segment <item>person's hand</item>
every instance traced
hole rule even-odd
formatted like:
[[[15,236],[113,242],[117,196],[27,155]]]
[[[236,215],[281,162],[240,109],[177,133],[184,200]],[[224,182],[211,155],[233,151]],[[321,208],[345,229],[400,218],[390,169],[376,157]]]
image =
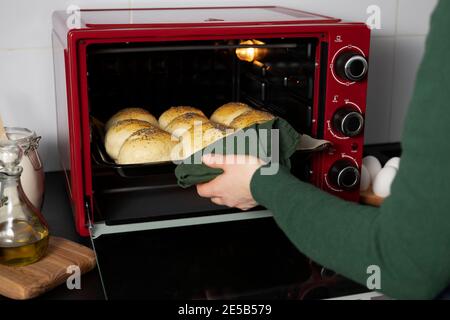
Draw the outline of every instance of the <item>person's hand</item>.
[[[223,169],[224,173],[208,183],[197,185],[198,194],[202,197],[206,198],[210,198],[213,203],[230,207],[234,207],[245,211],[255,207],[257,203],[253,198],[250,188],[250,183],[253,175],[259,168],[265,164],[262,160],[254,157],[242,155],[206,155],[202,158],[204,164],[210,167]]]

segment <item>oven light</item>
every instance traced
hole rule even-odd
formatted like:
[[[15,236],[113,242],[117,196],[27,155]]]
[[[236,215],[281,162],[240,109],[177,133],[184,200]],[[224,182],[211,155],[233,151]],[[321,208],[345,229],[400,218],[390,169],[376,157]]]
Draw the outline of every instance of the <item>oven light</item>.
[[[250,47],[246,48],[237,48],[236,50],[236,54],[239,59],[243,61],[252,62],[256,60],[261,59],[265,54],[265,49],[259,48]],[[263,45],[266,43],[256,40],[249,40],[245,41],[241,41],[240,45]]]

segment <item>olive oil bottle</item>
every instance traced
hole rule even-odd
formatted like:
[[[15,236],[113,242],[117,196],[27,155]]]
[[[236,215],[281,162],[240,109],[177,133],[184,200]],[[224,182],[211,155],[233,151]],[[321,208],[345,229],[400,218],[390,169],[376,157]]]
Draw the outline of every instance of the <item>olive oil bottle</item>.
[[[17,145],[10,141],[0,141],[0,264],[12,266],[24,266],[35,262],[44,256],[47,250],[49,238],[49,233],[47,224],[38,209],[34,207],[23,192],[20,180],[22,169],[19,165],[22,155],[22,149]]]

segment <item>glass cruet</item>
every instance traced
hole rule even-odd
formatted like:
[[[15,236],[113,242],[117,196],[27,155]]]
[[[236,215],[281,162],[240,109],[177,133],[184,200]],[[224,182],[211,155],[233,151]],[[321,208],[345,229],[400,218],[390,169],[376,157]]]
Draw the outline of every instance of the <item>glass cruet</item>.
[[[19,165],[23,155],[23,151],[18,144],[10,140],[2,140],[0,143],[0,264],[12,266],[23,266],[36,262],[45,255],[48,246],[49,234],[47,223],[38,209],[33,206],[24,193],[20,180],[23,168]]]

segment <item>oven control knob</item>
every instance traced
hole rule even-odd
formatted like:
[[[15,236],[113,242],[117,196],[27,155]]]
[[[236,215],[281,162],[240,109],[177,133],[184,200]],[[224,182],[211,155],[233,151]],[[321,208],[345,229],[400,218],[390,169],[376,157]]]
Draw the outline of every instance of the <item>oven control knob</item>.
[[[368,72],[368,62],[366,58],[360,54],[353,52],[347,52],[340,55],[337,59],[335,63],[336,72],[341,78],[346,79],[350,81],[360,81],[364,80]]]
[[[351,161],[343,160],[338,160],[329,171],[329,181],[335,186],[341,189],[349,191],[355,189],[359,186],[360,178],[360,174],[358,169]]]
[[[336,112],[333,117],[333,126],[335,130],[336,130],[345,136],[350,137],[354,137],[359,135],[363,131],[364,123],[364,118],[362,114],[358,111],[351,108],[346,108],[344,107]]]

